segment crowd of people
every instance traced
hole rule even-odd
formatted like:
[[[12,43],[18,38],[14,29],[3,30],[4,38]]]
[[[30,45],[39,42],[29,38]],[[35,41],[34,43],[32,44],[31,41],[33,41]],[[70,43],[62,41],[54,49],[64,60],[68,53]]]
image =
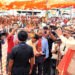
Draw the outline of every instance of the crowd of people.
[[[2,49],[1,45],[5,43],[4,39],[6,39],[7,43],[8,43],[7,54],[7,64],[6,66],[7,70],[7,74],[10,75],[58,75],[58,70],[57,72],[56,66],[58,69],[58,64],[60,64],[60,62],[66,54],[67,53],[69,48],[73,50],[75,50],[75,31],[74,18],[72,19],[66,18],[66,19],[55,17],[50,18],[46,17],[37,17],[33,15],[31,16],[26,16],[28,15],[22,16],[15,16],[10,15],[6,16],[1,16],[0,19],[0,60],[2,57]],[[70,71],[70,69],[68,69],[67,72],[68,75],[72,73],[72,75],[74,75],[75,73],[75,72]],[[75,59],[75,55],[73,58]],[[4,36],[5,36],[7,37],[4,38]]]

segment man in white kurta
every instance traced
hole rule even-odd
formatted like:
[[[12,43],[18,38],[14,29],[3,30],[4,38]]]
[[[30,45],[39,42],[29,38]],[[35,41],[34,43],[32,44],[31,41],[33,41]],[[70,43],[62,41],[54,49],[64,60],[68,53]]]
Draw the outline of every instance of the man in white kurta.
[[[66,45],[68,51],[68,49],[70,49],[75,50],[75,39],[72,37],[68,39],[65,37],[64,37],[61,29],[57,29],[56,32],[56,33],[64,44]],[[75,75],[75,52],[71,60],[67,70],[70,74],[71,75]],[[67,52],[67,51],[66,50],[66,52]]]

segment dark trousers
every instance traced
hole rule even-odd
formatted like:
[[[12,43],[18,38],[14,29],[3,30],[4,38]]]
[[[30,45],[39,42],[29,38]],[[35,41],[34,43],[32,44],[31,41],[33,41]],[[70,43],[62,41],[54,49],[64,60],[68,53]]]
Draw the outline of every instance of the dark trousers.
[[[55,75],[56,73],[56,59],[51,59],[51,75]]]
[[[7,62],[6,67],[6,71],[8,71],[8,67],[9,63],[10,55],[11,54],[7,53]]]
[[[12,73],[11,75],[30,75],[28,74],[22,73],[16,74]]]
[[[2,50],[0,48],[0,62],[2,58]]]
[[[11,73],[11,75],[30,75],[27,73]]]
[[[21,67],[16,67],[18,68],[14,67],[11,72],[11,75],[29,75],[29,70],[27,66],[27,68]]]
[[[2,70],[2,50],[0,48],[0,60],[1,72]]]
[[[51,59],[49,58],[47,58],[45,62],[44,60],[43,72],[43,75],[51,75]]]
[[[43,58],[45,57],[41,56],[37,56],[39,57],[35,57],[35,64],[33,70],[32,75],[42,75],[43,71],[43,61],[44,63]],[[38,67],[38,71],[37,69]]]

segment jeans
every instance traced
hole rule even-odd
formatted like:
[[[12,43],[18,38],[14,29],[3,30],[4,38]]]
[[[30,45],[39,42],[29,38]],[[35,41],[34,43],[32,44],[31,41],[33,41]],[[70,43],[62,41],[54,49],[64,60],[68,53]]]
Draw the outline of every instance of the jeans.
[[[42,75],[43,71],[43,61],[44,63],[43,58],[45,57],[41,56],[37,56],[39,57],[35,57],[35,64],[33,70],[32,75]],[[37,70],[38,67],[38,72]]]

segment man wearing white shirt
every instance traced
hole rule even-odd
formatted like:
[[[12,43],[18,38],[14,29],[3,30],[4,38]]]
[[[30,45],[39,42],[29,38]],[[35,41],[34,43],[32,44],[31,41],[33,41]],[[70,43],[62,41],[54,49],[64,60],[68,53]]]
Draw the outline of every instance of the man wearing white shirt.
[[[65,65],[66,63],[68,64],[69,63],[69,65],[67,66],[67,71],[70,75],[75,75],[75,72],[74,69],[75,69],[75,39],[73,37],[70,37],[68,40],[66,37],[64,37],[61,29],[58,29],[56,30],[56,33],[59,37],[61,40],[66,45],[67,48],[67,53],[68,53],[68,49],[70,49],[69,53],[70,52],[69,55],[68,55],[69,57],[66,58],[70,58],[70,56],[72,56],[71,59],[69,62],[68,59],[67,59],[67,61],[64,63]],[[67,62],[68,61],[68,63]],[[73,53],[73,54],[72,54]],[[72,55],[71,54],[72,54]],[[65,66],[66,66],[66,65]]]
[[[62,42],[60,46],[61,51],[60,51],[63,56],[65,55],[68,49],[67,44],[63,42]],[[72,38],[74,37],[71,37],[71,33],[70,33],[67,31],[66,30],[63,34],[65,38],[69,39],[68,40]]]
[[[72,37],[71,36],[68,40],[67,38],[63,36],[63,33],[61,29],[58,29],[57,28],[56,33],[59,37],[61,40],[66,46],[67,47],[73,50],[75,50],[75,39]]]

